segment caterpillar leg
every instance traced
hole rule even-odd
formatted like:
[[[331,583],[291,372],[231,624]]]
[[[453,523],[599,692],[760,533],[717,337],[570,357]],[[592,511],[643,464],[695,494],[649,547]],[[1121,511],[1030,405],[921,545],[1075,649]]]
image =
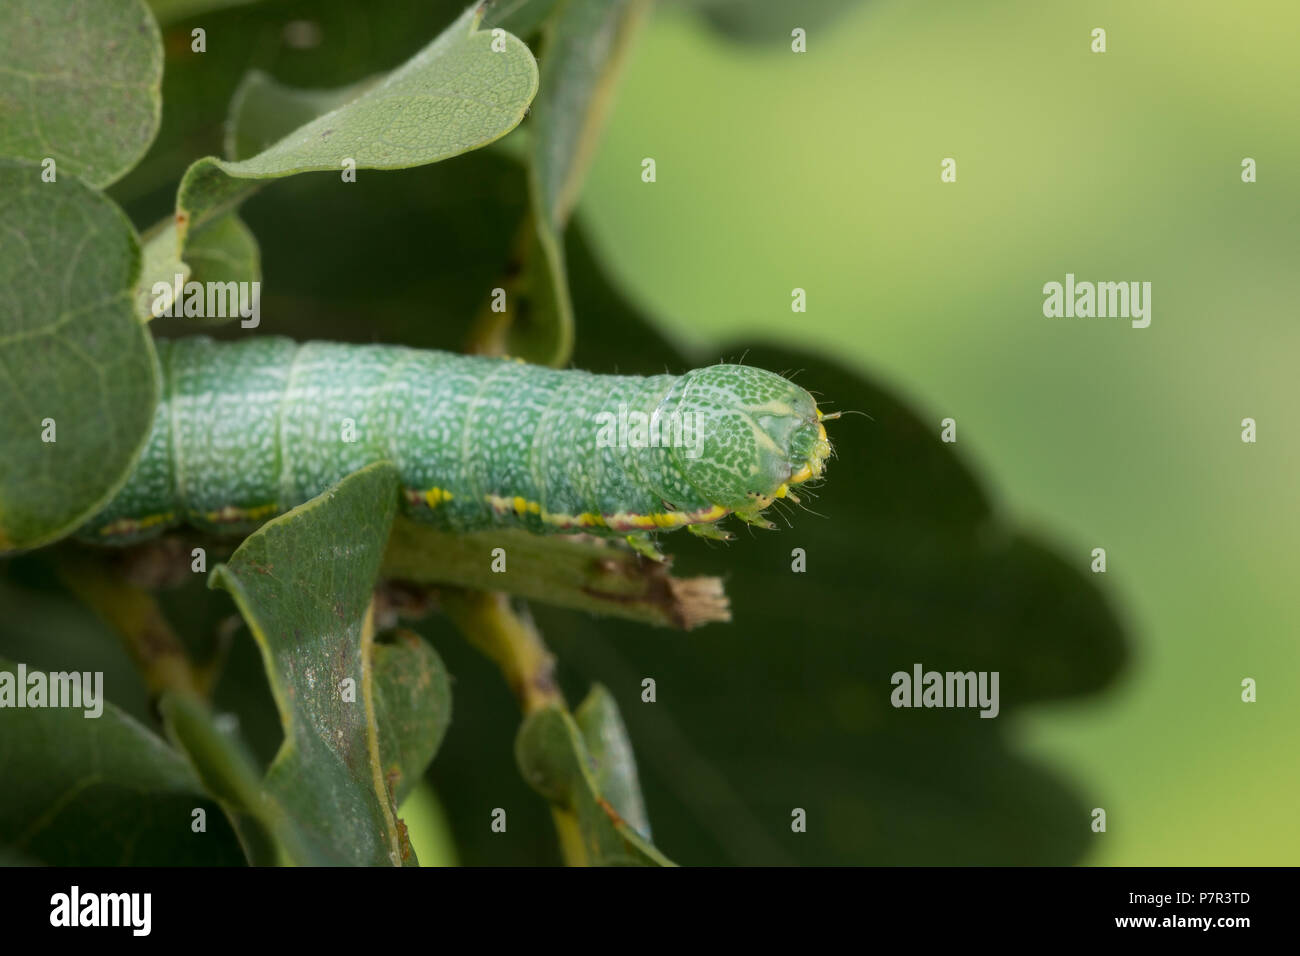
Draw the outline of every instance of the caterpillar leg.
[[[761,511],[746,512],[742,511],[736,511],[735,515],[743,521],[752,526],[767,530],[773,530],[777,526],[762,516]]]
[[[717,523],[687,524],[687,530],[694,535],[707,539],[723,541],[732,541],[734,536],[730,533],[720,528]]]
[[[636,552],[649,559],[661,563],[666,561],[666,557],[649,534],[627,534],[626,541]]]

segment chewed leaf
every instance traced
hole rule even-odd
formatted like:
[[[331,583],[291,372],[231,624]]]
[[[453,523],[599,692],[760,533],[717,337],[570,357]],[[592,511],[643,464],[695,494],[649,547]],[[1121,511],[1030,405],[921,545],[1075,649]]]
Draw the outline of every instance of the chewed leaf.
[[[390,463],[378,463],[349,476],[328,491],[262,527],[240,546],[228,563],[213,570],[212,585],[230,591],[259,646],[284,731],[284,743],[265,777],[264,788],[315,842],[335,847],[343,862],[367,865],[399,864],[413,860],[397,820],[381,757],[371,652],[373,641],[368,608],[384,545],[396,508],[397,477]]]
[[[189,233],[246,198],[264,181],[310,171],[334,171],[341,174],[344,169],[399,169],[436,162],[491,143],[519,125],[538,87],[537,66],[526,45],[512,35],[479,30],[479,8],[470,9],[413,58],[348,102],[304,123],[261,152],[244,160],[226,161],[211,157],[200,159],[187,170],[177,196],[178,239],[183,245]],[[334,98],[324,93],[319,106],[333,107]],[[252,115],[251,107],[245,102],[242,113]]]
[[[0,393],[0,543],[0,552],[34,547],[62,537],[101,507],[124,482],[148,435],[160,389],[156,358],[149,333],[134,315],[133,293],[140,266],[140,248],[134,229],[114,202],[70,176],[43,183],[39,165],[0,161]]]
[[[0,5],[0,157],[33,161],[54,160],[56,176],[77,176],[94,186],[104,187],[120,178],[140,160],[157,132],[161,114],[162,44],[157,24],[143,0],[8,0]]]

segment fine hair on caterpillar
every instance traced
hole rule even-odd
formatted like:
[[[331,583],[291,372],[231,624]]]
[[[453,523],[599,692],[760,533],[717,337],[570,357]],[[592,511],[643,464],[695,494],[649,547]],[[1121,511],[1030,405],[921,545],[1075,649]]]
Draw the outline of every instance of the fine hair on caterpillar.
[[[716,525],[730,514],[759,527],[773,527],[761,514],[780,499],[800,500],[791,490],[821,477],[831,453],[823,416],[811,394],[779,375],[749,366],[718,364],[675,375],[598,375],[579,370],[554,370],[513,361],[391,346],[292,341],[268,336],[228,344],[196,337],[157,342],[165,387],[145,449],[121,491],[78,533],[99,543],[128,543],[183,523],[214,533],[246,534],[266,520],[310,499],[347,475],[380,459],[394,462],[402,484],[402,509],[415,520],[465,533],[508,525],[539,534],[566,533],[637,536],[684,527],[707,537],[727,537]]]

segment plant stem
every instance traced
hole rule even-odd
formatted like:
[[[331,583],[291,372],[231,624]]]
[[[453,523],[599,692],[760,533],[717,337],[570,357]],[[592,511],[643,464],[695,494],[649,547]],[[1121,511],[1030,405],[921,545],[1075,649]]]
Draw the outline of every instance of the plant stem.
[[[64,554],[57,563],[57,571],[64,585],[118,634],[151,693],[156,696],[168,690],[184,693],[203,699],[207,692],[207,683],[196,673],[182,644],[166,620],[154,598],[147,592],[128,582],[103,562],[79,555]]]
[[[467,639],[497,664],[519,701],[521,709],[526,716],[548,706],[566,707],[563,696],[554,678],[554,659],[530,619],[516,614],[505,594],[479,591],[448,591],[441,596],[441,606]]]
[[[496,663],[517,698],[525,716],[547,707],[557,707],[567,712],[567,706],[554,676],[555,658],[546,647],[531,619],[514,611],[506,595],[494,592],[470,591],[448,591],[441,596],[441,607],[467,639]],[[563,858],[568,866],[588,866],[588,856],[576,816],[568,810],[552,805],[552,814]]]
[[[730,611],[721,580],[713,577],[674,578],[665,563],[645,560],[620,541],[580,535],[537,535],[518,529],[499,529],[488,532],[452,533],[398,517],[388,544],[383,569],[383,577],[417,585],[452,586],[484,592],[504,587],[518,597],[587,612],[687,630],[709,623],[730,621]],[[499,546],[509,552],[510,574],[493,573],[483,557]]]

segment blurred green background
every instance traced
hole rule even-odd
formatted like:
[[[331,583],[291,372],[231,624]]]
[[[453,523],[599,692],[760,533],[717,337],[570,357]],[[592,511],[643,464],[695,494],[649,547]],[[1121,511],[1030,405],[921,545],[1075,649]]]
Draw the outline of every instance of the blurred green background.
[[[790,53],[789,28],[801,24],[795,3],[756,42],[734,43],[672,5],[659,9],[635,50],[579,209],[604,265],[627,293],[695,348],[762,334],[832,355],[893,386],[934,422],[954,416],[964,457],[975,464],[1003,508],[1085,568],[1092,547],[1106,547],[1110,569],[1103,581],[1131,624],[1136,652],[1123,681],[1085,704],[1039,708],[1019,729],[1025,747],[1049,765],[1086,778],[1110,814],[1086,862],[1101,864],[1294,864],[1300,852],[1297,663],[1300,430],[1295,425],[1300,327],[1293,281],[1300,258],[1300,76],[1300,4],[1289,2],[877,2],[846,5],[845,16],[809,29],[807,54]],[[1081,279],[1152,281],[1153,322],[1144,330],[1115,319],[1045,319],[1041,287],[1069,272]],[[790,313],[791,288],[808,290],[808,314]],[[1241,443],[1240,420],[1257,419],[1259,443]],[[1241,678],[1258,680],[1258,703],[1240,702]],[[1092,28],[1107,29],[1108,53],[1090,53]],[[957,159],[957,183],[940,183],[940,160]],[[1257,159],[1258,182],[1241,183],[1241,159]],[[641,183],[640,161],[656,158],[658,182]]]

